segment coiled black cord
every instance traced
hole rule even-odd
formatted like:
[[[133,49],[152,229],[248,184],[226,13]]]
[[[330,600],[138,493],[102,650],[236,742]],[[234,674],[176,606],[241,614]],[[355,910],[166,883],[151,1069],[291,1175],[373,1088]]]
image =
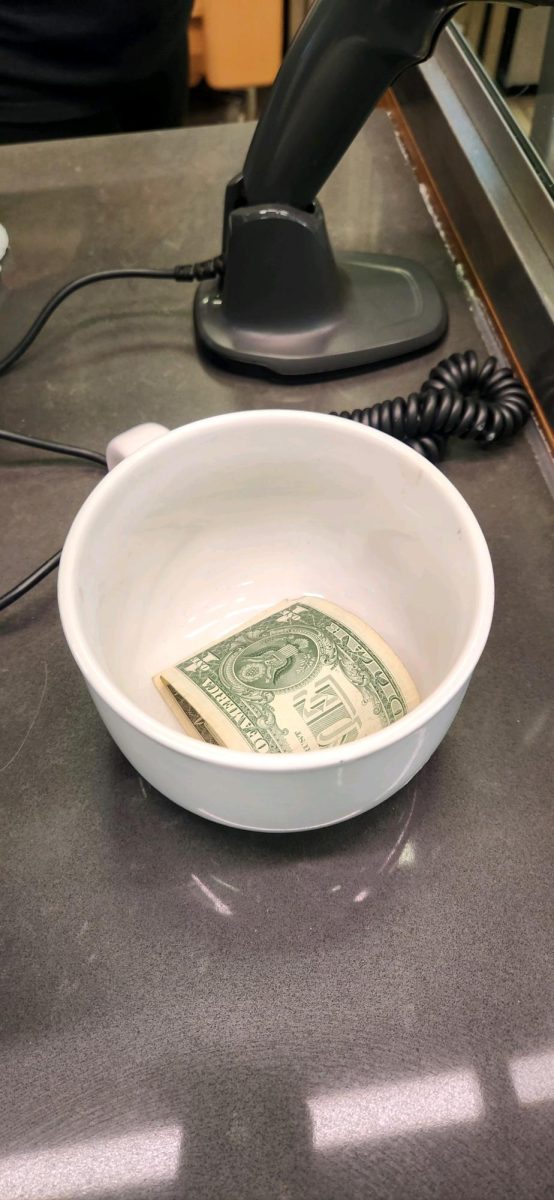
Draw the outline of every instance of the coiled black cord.
[[[463,353],[455,353],[440,362],[430,373],[419,392],[378,403],[371,407],[333,414],[384,432],[400,440],[434,463],[443,459],[449,436],[472,439],[487,446],[513,435],[524,426],[531,412],[531,400],[522,383],[510,368],[498,366],[496,357],[489,356],[481,369],[474,351],[470,350]]]
[[[97,272],[77,278],[64,286],[55,293],[45,305],[28,330],[12,350],[0,360],[0,375],[11,368],[32,344],[50,317],[63,301],[75,292],[91,284],[122,278],[140,278],[167,279],[179,282],[190,282],[214,278],[222,274],[224,261],[221,256],[201,262],[177,265],[172,268],[163,269],[137,268],[124,268]]]

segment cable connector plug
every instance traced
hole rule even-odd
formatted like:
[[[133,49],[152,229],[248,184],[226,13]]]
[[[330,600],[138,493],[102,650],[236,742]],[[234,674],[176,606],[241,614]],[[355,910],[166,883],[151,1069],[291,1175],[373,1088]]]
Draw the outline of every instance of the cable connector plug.
[[[185,282],[202,281],[219,277],[223,275],[224,269],[224,259],[221,255],[214,258],[192,264],[184,264],[175,266],[173,273],[175,280],[179,282]]]

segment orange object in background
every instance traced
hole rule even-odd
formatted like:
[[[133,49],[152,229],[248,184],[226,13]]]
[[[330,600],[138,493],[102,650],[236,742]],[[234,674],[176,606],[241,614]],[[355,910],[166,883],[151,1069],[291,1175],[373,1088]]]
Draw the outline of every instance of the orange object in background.
[[[221,90],[239,90],[268,86],[273,82],[282,61],[284,9],[283,0],[196,0],[189,29],[190,81],[193,86],[204,77],[211,88]]]

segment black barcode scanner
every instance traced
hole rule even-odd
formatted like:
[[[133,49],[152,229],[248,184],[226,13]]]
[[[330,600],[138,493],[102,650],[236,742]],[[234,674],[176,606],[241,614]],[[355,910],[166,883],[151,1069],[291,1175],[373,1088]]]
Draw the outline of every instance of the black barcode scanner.
[[[255,132],[243,170],[227,187],[224,220],[225,276],[200,285],[195,301],[195,322],[200,341],[213,352],[228,359],[258,365],[283,374],[305,374],[354,367],[416,351],[438,340],[446,328],[446,307],[434,282],[424,267],[408,260],[364,252],[334,256],[317,194],[388,86],[406,69],[428,58],[445,23],[463,5],[432,0],[317,0],[285,57],[264,115]]]

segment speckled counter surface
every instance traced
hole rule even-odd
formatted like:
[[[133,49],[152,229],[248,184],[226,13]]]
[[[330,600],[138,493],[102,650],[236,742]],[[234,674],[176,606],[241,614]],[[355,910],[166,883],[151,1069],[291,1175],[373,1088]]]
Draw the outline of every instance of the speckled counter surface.
[[[65,646],[57,616],[54,576],[0,619],[0,923],[0,1200],[151,1200],[544,1200],[553,1195],[554,1026],[552,1016],[552,598],[554,594],[551,501],[526,438],[491,455],[461,446],[443,468],[471,504],[488,538],[496,574],[497,606],[491,637],[459,717],[433,760],[403,792],[363,818],[317,833],[272,838],[217,827],[176,808],[137,777],[105,733]],[[394,251],[423,260],[445,291],[451,319],[445,346],[409,362],[345,379],[291,385],[226,373],[196,357],[191,324],[192,289],[168,283],[116,282],[91,289],[65,303],[26,358],[0,384],[2,426],[102,449],[113,434],[139,421],[158,420],[170,426],[223,411],[277,404],[331,411],[410,391],[444,351],[483,345],[464,293],[383,113],[377,113],[328,185],[323,201],[336,247]],[[53,289],[76,274],[106,266],[171,264],[218,251],[223,183],[242,165],[249,127],[224,127],[0,150],[0,214],[13,244],[0,281],[0,352],[9,347]],[[69,522],[97,477],[95,470],[4,445],[0,450],[0,572],[3,590],[60,545]]]

